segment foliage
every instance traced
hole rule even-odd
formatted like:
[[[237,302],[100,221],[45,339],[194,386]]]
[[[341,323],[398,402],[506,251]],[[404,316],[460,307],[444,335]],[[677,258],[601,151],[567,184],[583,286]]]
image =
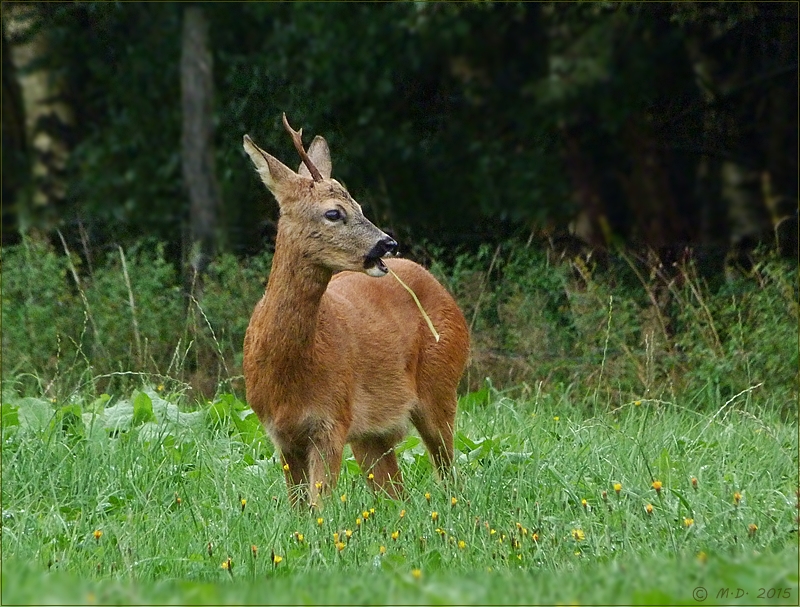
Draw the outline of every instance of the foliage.
[[[224,394],[201,409],[186,411],[179,396],[153,387],[92,399],[88,391],[60,404],[4,392],[3,399],[3,602],[117,596],[124,602],[145,602],[151,594],[246,602],[401,602],[405,599],[454,603],[640,602],[688,602],[695,586],[726,586],[731,579],[755,596],[760,587],[790,587],[793,602],[797,591],[794,542],[797,435],[792,425],[781,423],[769,398],[760,403],[754,391],[727,403],[710,393],[700,408],[685,400],[665,404],[653,399],[603,404],[600,414],[587,414],[585,396],[571,389],[498,391],[489,385],[461,399],[457,433],[458,481],[449,487],[437,483],[417,437],[411,436],[398,449],[410,497],[398,503],[370,493],[349,453],[337,490],[316,515],[289,508],[280,464],[253,413],[232,395]],[[296,586],[313,571],[317,584]],[[268,597],[256,594],[268,583]]]

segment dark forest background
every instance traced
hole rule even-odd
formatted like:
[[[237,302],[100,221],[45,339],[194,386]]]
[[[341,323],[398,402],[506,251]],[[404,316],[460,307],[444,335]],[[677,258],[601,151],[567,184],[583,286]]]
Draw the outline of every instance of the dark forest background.
[[[451,252],[516,237],[570,253],[626,247],[669,262],[691,252],[709,273],[720,273],[727,259],[744,264],[756,244],[778,245],[787,256],[796,256],[798,177],[798,3],[377,3],[3,3],[2,92],[3,245],[17,243],[24,232],[58,242],[57,229],[72,249],[87,257],[150,237],[167,243],[168,256],[177,264],[202,270],[220,250],[246,257],[270,245],[278,212],[240,149],[244,132],[292,166],[299,162],[279,119],[283,111],[307,136],[325,135],[332,149],[335,176],[347,185],[371,218],[405,243],[432,242]]]

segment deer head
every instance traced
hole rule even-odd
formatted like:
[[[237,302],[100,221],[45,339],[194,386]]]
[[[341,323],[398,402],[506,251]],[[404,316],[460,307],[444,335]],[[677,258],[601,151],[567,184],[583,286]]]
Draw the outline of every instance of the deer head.
[[[283,114],[283,121],[302,160],[298,172],[294,171],[257,146],[248,135],[244,135],[243,146],[256,168],[264,184],[274,196],[280,208],[279,235],[283,234],[287,241],[300,248],[302,258],[335,272],[343,270],[361,271],[375,277],[382,277],[389,271],[381,258],[396,249],[397,243],[367,219],[360,206],[340,183],[331,177],[332,166],[329,149],[325,139],[319,136],[315,137],[306,153],[302,146],[302,130],[294,131]]]

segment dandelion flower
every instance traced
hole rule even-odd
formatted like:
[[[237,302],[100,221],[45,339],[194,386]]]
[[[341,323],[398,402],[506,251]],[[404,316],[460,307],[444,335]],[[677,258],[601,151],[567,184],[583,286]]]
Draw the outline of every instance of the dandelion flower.
[[[696,490],[698,486],[698,480],[696,477],[692,477],[691,480],[691,484],[693,488],[694,489]]]
[[[344,542],[336,542],[335,547],[336,545],[337,550],[341,552],[344,549],[346,545]]]
[[[740,501],[741,501],[742,496],[740,492],[736,491],[733,496],[734,506],[738,506]]]
[[[420,579],[422,575],[422,573],[420,569],[412,569],[411,574],[415,579]]]
[[[394,542],[395,541],[398,539],[399,535],[399,531],[397,530],[391,533],[391,538]]]
[[[757,525],[752,523],[748,525],[748,534],[750,537],[754,537],[758,529]]]
[[[641,406],[642,402],[641,400],[636,400],[635,402],[634,400],[634,405],[637,406]]]
[[[554,421],[558,422],[560,419],[560,417],[559,416],[555,416],[553,417]]]
[[[496,530],[492,528],[491,530],[490,528],[490,535],[495,535],[497,533]]]
[[[453,507],[457,504],[457,500],[458,501],[456,497],[451,497],[451,502],[450,500],[451,506],[452,507]]]
[[[163,392],[165,388],[163,384],[159,384],[157,387],[157,391],[159,392]]]
[[[437,521],[439,516],[437,511],[433,511],[431,514],[431,518],[433,521]]]
[[[342,503],[346,503],[347,502],[347,498],[346,494],[342,494],[340,497],[340,499]]]
[[[315,487],[319,492],[322,488],[323,484],[321,481],[317,481],[315,484]]]
[[[683,522],[685,527],[691,527],[694,523],[694,519],[692,518],[684,518]]]
[[[707,561],[707,555],[704,551],[700,551],[697,555],[698,560],[701,564],[705,564]]]
[[[653,481],[651,487],[655,490],[657,494],[660,494],[662,487],[663,486],[661,481],[656,480],[654,481]]]
[[[431,494],[428,492],[427,491],[424,495],[425,498],[427,502],[430,502],[431,498]]]
[[[458,548],[463,550],[466,546],[466,544],[464,540],[459,540],[458,543]]]
[[[323,517],[319,517],[318,516],[317,521],[318,526],[320,526],[324,523],[324,519]]]
[[[579,542],[585,540],[585,532],[581,529],[572,529],[571,534],[574,540]]]
[[[99,529],[98,529],[93,532],[93,536],[96,541],[99,541],[103,534],[103,531]]]
[[[369,473],[367,477],[369,481],[373,481],[374,479],[374,475],[373,473]]]
[[[379,548],[379,553],[382,555],[386,553],[386,547],[382,545]]]
[[[366,510],[362,512],[362,516],[364,520],[366,520],[368,519],[370,515],[369,511]]]
[[[273,554],[272,559],[273,565],[278,565],[281,561],[282,563],[283,558],[282,556],[275,554]]]
[[[369,510],[370,514],[375,514],[375,508],[370,508]]]
[[[613,488],[616,494],[619,496],[622,488],[622,484],[618,482],[616,483],[614,483]]]
[[[356,526],[359,527],[361,526],[362,522],[362,518],[360,517],[359,516],[356,520]]]
[[[300,543],[302,543],[304,540],[304,534],[303,534],[299,532],[295,532],[294,535],[296,540]]]
[[[333,539],[334,543],[338,543],[339,539],[339,534],[338,532],[334,532],[333,535]]]
[[[349,529],[348,528],[345,532],[345,535],[347,539],[351,539],[353,534],[353,531]]]
[[[286,473],[287,472],[290,470],[288,463],[286,463],[283,465],[283,469]]]
[[[241,498],[240,500],[241,510],[244,511],[246,506],[247,502],[246,498]]]
[[[532,539],[535,543],[538,543],[539,539],[539,534],[535,532],[531,535]]]
[[[588,503],[586,499],[582,499],[581,502],[582,507],[585,509],[589,508],[588,507]]]
[[[225,570],[231,571],[232,569],[232,561],[230,557],[221,563],[221,568]]]
[[[400,511],[399,517],[402,518],[405,516],[406,512],[405,508]]]
[[[645,507],[645,510],[648,515],[652,515],[653,511],[653,507],[652,504],[648,503]]]
[[[251,546],[251,552],[252,556],[254,559],[257,558],[258,550],[257,546],[254,544],[252,545]]]

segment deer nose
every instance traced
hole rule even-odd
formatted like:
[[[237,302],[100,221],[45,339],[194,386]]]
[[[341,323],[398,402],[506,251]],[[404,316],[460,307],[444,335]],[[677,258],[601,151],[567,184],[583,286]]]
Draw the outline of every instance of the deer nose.
[[[392,238],[387,236],[387,237],[380,241],[379,244],[383,251],[381,256],[388,253],[394,253],[398,247],[398,243]]]

